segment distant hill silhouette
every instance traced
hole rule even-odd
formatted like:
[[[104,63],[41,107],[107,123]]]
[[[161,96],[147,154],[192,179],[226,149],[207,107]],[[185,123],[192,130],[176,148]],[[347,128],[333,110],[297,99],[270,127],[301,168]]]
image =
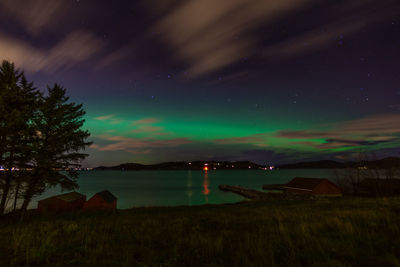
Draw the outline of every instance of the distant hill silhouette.
[[[330,168],[352,168],[363,167],[365,166],[371,168],[393,168],[395,167],[400,168],[400,157],[387,157],[389,158],[378,159],[380,160],[362,161],[357,162],[355,161],[343,162],[339,162],[331,160],[326,160],[306,162],[301,162],[292,164],[288,164],[277,166],[281,169],[314,169],[321,168],[319,169]]]
[[[331,160],[319,160],[321,161],[302,162],[290,164],[288,164],[277,166],[281,169],[305,169],[324,168],[330,168],[328,169],[335,168],[343,168],[347,167],[346,163],[343,163]],[[351,164],[355,164],[353,161]]]
[[[238,161],[234,162],[228,161],[204,161],[200,161],[184,162],[185,161],[171,162],[167,162],[147,165],[135,163],[126,163],[110,167],[100,166],[93,170],[124,170],[128,171],[151,170],[202,170],[205,166],[206,163],[209,170],[218,169],[261,169],[266,167],[249,161]],[[363,167],[366,166],[370,168],[391,168],[396,167],[400,168],[400,157],[389,157],[387,158],[370,161],[362,161],[358,162],[354,161],[344,162],[339,162],[331,160],[322,160],[318,161],[302,162],[291,164],[287,164],[276,166],[280,169],[328,169],[351,168]]]
[[[129,171],[134,170],[138,171],[139,170],[202,170],[206,165],[209,170],[218,169],[258,169],[264,167],[260,165],[249,161],[238,161],[234,162],[226,161],[199,161],[185,162],[181,162],[167,162],[156,164],[147,165],[135,163],[128,163],[122,164],[115,166],[109,167],[101,166],[93,169],[96,170],[125,170]]]

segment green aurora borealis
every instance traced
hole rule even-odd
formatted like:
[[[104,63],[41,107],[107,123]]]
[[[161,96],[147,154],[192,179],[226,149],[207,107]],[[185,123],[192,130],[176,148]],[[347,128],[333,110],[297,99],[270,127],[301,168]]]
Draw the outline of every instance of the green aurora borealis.
[[[5,0],[0,2],[0,57],[14,62],[38,88],[44,89],[47,84],[59,83],[65,87],[72,101],[83,104],[87,113],[85,127],[91,134],[90,138],[94,143],[87,151],[90,156],[83,162],[84,167],[107,166],[128,162],[153,163],[167,161],[218,160],[248,160],[263,164],[276,164],[300,161],[325,159],[342,160],[351,159],[362,151],[375,153],[377,157],[399,156],[400,146],[400,7],[397,0],[328,0],[324,1],[312,0],[230,0],[224,1],[200,0],[121,0],[117,1],[83,0],[25,1],[25,8],[20,9],[20,1]]]
[[[275,93],[273,97],[266,97],[253,92],[258,90],[248,89],[249,94],[245,96],[231,94],[228,98],[220,96],[209,97],[215,88],[206,85],[202,93],[192,94],[192,98],[179,95],[179,90],[175,91],[173,96],[159,94],[153,97],[152,93],[133,96],[115,103],[107,100],[101,106],[85,104],[88,110],[86,127],[91,131],[95,144],[90,150],[92,166],[99,163],[111,165],[123,162],[131,162],[152,163],[164,161],[209,159],[228,160],[252,160],[262,163],[272,164],[302,160],[326,158],[339,160],[347,158],[360,151],[390,151],[400,145],[398,140],[399,128],[391,123],[400,119],[400,115],[395,113],[368,114],[374,103],[359,103],[337,107],[333,113],[328,100],[325,108],[319,107],[317,113],[312,109],[313,101],[306,98],[297,98],[297,103],[283,104],[288,90]],[[330,100],[338,106],[343,97],[336,96]],[[174,81],[166,81],[165,84],[174,84]],[[369,128],[369,124],[374,124],[376,128]],[[358,112],[367,113],[360,116]]]

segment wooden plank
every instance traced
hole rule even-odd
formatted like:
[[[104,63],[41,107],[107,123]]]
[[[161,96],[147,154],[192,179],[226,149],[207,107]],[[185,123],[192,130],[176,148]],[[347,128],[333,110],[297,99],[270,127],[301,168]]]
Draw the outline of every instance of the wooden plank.
[[[249,189],[238,186],[224,185],[220,185],[219,188],[222,191],[232,192],[240,195],[245,197],[249,199],[257,199],[255,200],[265,199],[269,197],[270,196],[266,193],[261,192],[253,189]]]
[[[262,189],[267,190],[284,190],[285,184],[266,184],[262,186]]]

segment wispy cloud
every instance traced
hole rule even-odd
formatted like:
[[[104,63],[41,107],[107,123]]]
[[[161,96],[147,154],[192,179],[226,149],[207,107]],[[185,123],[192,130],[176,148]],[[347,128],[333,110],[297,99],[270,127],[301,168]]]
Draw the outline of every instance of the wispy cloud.
[[[160,34],[162,40],[168,44],[174,52],[174,59],[187,64],[189,74],[195,76],[201,76],[220,69],[237,62],[245,56],[253,55],[261,50],[265,56],[272,57],[293,56],[314,50],[330,44],[335,44],[335,39],[340,36],[358,31],[367,25],[383,19],[389,14],[395,14],[399,9],[397,0],[387,0],[384,4],[371,0],[333,1],[324,11],[329,20],[310,27],[296,36],[283,39],[260,48],[260,39],[262,35],[256,34],[260,28],[272,27],[276,24],[281,23],[287,16],[319,5],[318,1],[306,0],[282,0],[278,1],[252,0],[221,0],[217,2],[212,0],[190,0],[188,1],[148,1],[157,14],[165,14],[155,24],[152,30]]]
[[[361,147],[372,146],[385,143],[396,142],[400,141],[400,114],[397,113],[393,114],[384,114],[368,116],[364,118],[329,125],[325,125],[328,129],[322,132],[320,131],[307,130],[297,131],[286,130],[277,132],[275,136],[279,138],[294,139],[305,139],[305,141],[297,141],[291,142],[291,144],[298,145],[303,145],[322,149],[326,149],[350,147]],[[323,139],[323,143],[310,140],[312,139]]]
[[[312,131],[308,130],[284,130],[282,131],[278,131],[276,135],[276,136],[281,138],[300,139],[310,139],[317,138],[315,139],[324,138],[331,138],[336,136],[340,136],[335,133],[329,132]]]
[[[132,122],[132,125],[136,125],[151,124],[160,122],[161,121],[157,118],[150,117],[152,118],[145,118],[138,120]]]
[[[65,6],[65,0],[36,0],[32,1],[26,0],[2,0],[0,3],[0,10],[2,10],[1,15],[4,16],[9,16],[14,19],[15,18],[30,34],[34,35],[38,35],[41,31],[50,27],[54,27],[59,19],[65,16],[69,11]]]
[[[105,120],[109,120],[113,118],[114,118],[115,115],[113,114],[109,114],[111,115],[107,115],[95,117],[96,120],[104,121]]]
[[[142,126],[140,126],[140,127],[136,129],[131,131],[133,133],[161,133],[164,128],[156,126],[146,125]]]
[[[109,52],[109,53],[99,60],[95,67],[95,70],[101,70],[108,67],[120,62],[128,59],[134,49],[134,45],[130,44],[117,49]]]
[[[9,60],[17,64],[17,66],[22,68],[28,72],[33,72],[44,71],[49,73],[53,73],[68,69],[91,58],[102,49],[102,44],[100,40],[95,37],[92,33],[84,31],[78,30],[67,35],[51,49],[47,50],[36,48],[28,43],[0,33],[0,58]]]
[[[400,138],[393,138],[392,136],[392,138],[384,140],[376,140],[378,141],[370,140],[361,140],[353,139],[349,140],[333,139],[326,139],[323,143],[319,143],[310,141],[296,142],[292,142],[289,144],[299,145],[303,145],[316,148],[319,149],[334,149],[341,148],[362,147],[366,147],[373,146],[384,143],[387,143],[400,140]]]
[[[382,114],[369,116],[358,120],[354,120],[344,123],[340,130],[341,131],[348,134],[360,134],[368,136],[369,135],[379,136],[389,134],[400,134],[400,113],[390,113],[388,114]]]
[[[135,134],[145,133],[149,135],[155,136],[156,134],[157,136],[164,135],[168,135],[168,133],[164,132],[164,128],[159,126],[153,125],[154,124],[160,122],[160,119],[152,117],[148,117],[150,118],[145,118],[138,120],[132,121],[131,125],[136,128],[129,132]]]
[[[223,0],[216,2],[212,0],[190,0],[177,5],[173,8],[168,9],[162,1],[157,2],[151,1],[151,6],[163,5],[164,10],[169,10],[169,13],[156,23],[154,30],[161,33],[162,37],[171,47],[175,49],[175,55],[177,59],[185,61],[189,66],[189,73],[194,76],[199,76],[228,65],[236,61],[251,51],[254,47],[255,40],[253,36],[248,36],[249,32],[261,24],[267,21],[273,21],[283,15],[302,6],[311,1],[307,0],[299,0],[295,1],[289,0],[272,1],[256,0]]]
[[[109,127],[108,130],[103,131],[103,133],[117,133],[122,136],[143,136],[144,133],[147,136],[158,137],[162,136],[167,137],[165,136],[171,135],[169,133],[164,131],[164,127],[159,126],[154,124],[160,122],[159,118],[148,117],[150,118],[145,118],[133,121],[125,118],[122,118],[115,114],[107,114],[103,115],[92,118],[97,121],[101,121],[104,127]],[[118,130],[113,127],[118,123]]]
[[[31,38],[22,39],[11,35],[3,28],[0,32],[0,58],[10,60],[27,72],[33,73],[43,71],[51,74],[68,69],[91,58],[103,48],[103,43],[92,33],[85,30],[75,29],[66,33],[60,38],[56,42],[52,47],[39,47],[30,43]],[[66,0],[4,0],[0,2],[0,16],[10,21],[10,23],[22,26],[28,36],[38,37],[39,36],[48,36],[49,32],[60,33],[59,24],[67,19],[71,7]],[[52,39],[58,34],[53,34]]]
[[[138,138],[118,136],[109,136],[105,135],[103,136],[97,136],[97,138],[104,141],[111,142],[111,144],[103,145],[95,144],[92,148],[102,151],[127,151],[129,152],[139,150],[156,148],[167,147],[174,147],[187,144],[194,143],[187,138],[179,138],[159,140],[151,138]]]
[[[397,2],[393,0],[387,0],[384,5],[372,0],[364,0],[362,1],[347,1],[333,5],[330,14],[341,14],[329,23],[320,25],[314,28],[299,34],[289,39],[286,39],[266,47],[263,54],[269,57],[275,57],[280,60],[286,57],[290,57],[311,52],[325,47],[343,42],[343,37],[356,32],[369,25],[375,23],[392,15],[397,15],[400,9]]]
[[[308,148],[324,150],[343,148],[349,148],[374,147],[381,144],[392,144],[400,142],[400,113],[394,114],[384,114],[368,116],[363,118],[343,122],[320,125],[315,125],[313,129],[305,130],[284,130],[275,132],[254,134],[246,136],[215,139],[213,143],[219,145],[246,145],[249,147],[255,147],[264,148],[273,147],[274,149],[299,145]],[[314,129],[325,129],[323,131]]]
[[[103,121],[104,123],[113,125],[118,124],[120,124],[125,122],[124,120],[117,117],[113,114],[108,114],[110,115],[106,115],[95,117],[94,119],[99,121]]]
[[[213,143],[225,145],[239,144],[243,144],[252,145],[260,147],[264,147],[268,146],[267,141],[266,143],[267,134],[266,134],[260,133],[262,134],[256,134],[243,137],[233,137],[229,138],[215,139]]]
[[[275,57],[280,60],[284,57],[290,57],[314,51],[328,45],[333,45],[339,42],[340,36],[342,36],[351,33],[360,29],[367,24],[365,21],[353,21],[351,22],[344,22],[340,24],[338,23],[323,28],[315,29],[292,38],[266,47],[264,50],[264,55],[267,57]]]

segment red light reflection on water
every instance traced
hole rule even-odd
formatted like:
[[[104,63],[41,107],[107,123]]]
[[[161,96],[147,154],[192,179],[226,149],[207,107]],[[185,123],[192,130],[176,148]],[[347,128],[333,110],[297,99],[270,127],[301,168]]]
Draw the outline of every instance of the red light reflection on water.
[[[208,189],[209,184],[208,177],[208,172],[204,172],[203,188],[203,189],[202,193],[207,196],[210,192],[209,187]]]

